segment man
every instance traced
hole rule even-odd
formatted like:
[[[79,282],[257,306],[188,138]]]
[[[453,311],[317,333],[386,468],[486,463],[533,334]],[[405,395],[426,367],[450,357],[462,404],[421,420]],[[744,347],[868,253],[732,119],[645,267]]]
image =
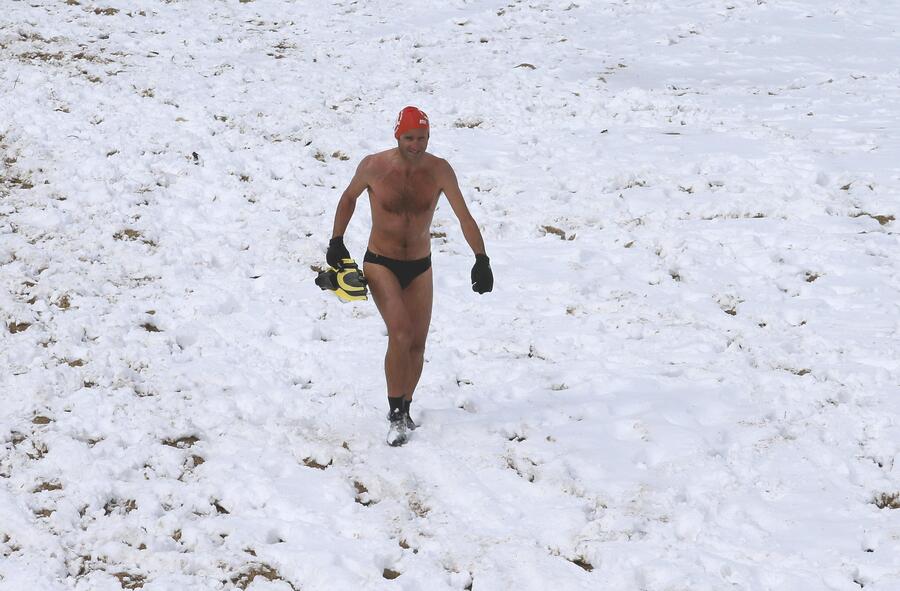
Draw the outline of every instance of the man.
[[[330,266],[337,268],[341,259],[350,257],[342,239],[355,209],[357,199],[366,189],[372,213],[372,224],[363,270],[376,305],[387,327],[388,343],[384,362],[389,408],[388,444],[396,446],[406,442],[409,430],[417,428],[409,415],[412,398],[423,368],[425,344],[431,320],[433,292],[430,246],[432,220],[440,195],[444,194],[461,225],[462,232],[476,259],[471,272],[472,289],[480,294],[492,291],[493,276],[481,233],[466,205],[453,169],[447,161],[426,152],[430,134],[428,116],[416,107],[406,107],[399,114],[393,131],[398,147],[364,157],[337,205],[332,235],[326,257]]]

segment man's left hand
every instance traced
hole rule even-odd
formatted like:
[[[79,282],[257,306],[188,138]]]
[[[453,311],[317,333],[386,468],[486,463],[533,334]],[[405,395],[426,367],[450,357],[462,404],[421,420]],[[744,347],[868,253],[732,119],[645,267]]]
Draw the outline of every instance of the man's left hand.
[[[485,254],[477,254],[475,263],[471,271],[472,290],[480,294],[491,292],[493,287],[493,275],[491,270],[489,257]]]

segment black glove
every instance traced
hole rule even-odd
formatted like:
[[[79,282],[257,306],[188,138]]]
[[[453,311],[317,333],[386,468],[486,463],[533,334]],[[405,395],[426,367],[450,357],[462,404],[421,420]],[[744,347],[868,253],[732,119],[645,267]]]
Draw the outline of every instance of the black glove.
[[[342,235],[334,238],[330,240],[326,255],[326,260],[329,265],[335,269],[339,268],[341,260],[345,258],[351,258],[349,252],[344,244]]]
[[[489,257],[485,254],[477,254],[475,263],[471,271],[472,290],[480,294],[492,291],[493,285],[493,276],[490,264]]]

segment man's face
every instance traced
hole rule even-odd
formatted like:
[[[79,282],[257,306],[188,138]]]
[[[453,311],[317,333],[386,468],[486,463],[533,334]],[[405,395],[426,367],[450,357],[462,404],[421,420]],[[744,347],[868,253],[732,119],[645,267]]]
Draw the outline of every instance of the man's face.
[[[398,139],[398,146],[401,152],[406,156],[413,158],[419,158],[425,153],[429,138],[428,130],[424,129],[412,129],[402,134]]]

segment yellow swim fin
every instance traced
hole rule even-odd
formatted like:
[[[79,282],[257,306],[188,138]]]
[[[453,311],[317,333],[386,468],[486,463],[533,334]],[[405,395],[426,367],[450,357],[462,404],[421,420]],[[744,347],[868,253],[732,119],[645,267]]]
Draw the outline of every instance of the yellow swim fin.
[[[343,302],[367,300],[367,282],[361,270],[352,258],[345,258],[340,261],[337,269],[331,267],[319,273],[316,279],[316,283],[321,289],[333,291],[338,298]]]

